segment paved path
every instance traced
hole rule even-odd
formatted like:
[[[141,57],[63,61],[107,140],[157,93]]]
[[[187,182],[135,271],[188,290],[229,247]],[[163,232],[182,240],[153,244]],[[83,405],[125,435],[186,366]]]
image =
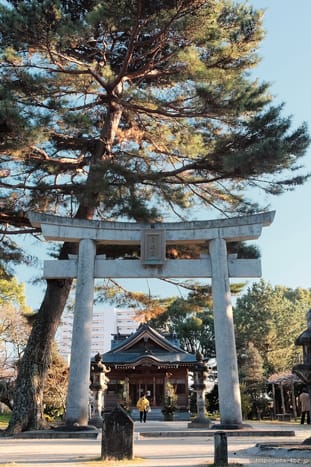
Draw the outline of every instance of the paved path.
[[[212,435],[204,436],[182,436],[187,430],[187,422],[151,422],[141,425],[135,421],[134,448],[135,460],[118,462],[114,461],[104,462],[100,460],[101,446],[101,434],[95,439],[38,439],[0,438],[0,466],[37,467],[90,467],[99,465],[141,467],[170,467],[205,466],[214,462],[214,440]],[[255,436],[228,436],[228,450],[229,464],[237,462],[243,465],[249,465],[271,467],[291,466],[299,464],[311,465],[311,449],[303,452],[299,451],[280,450],[276,453],[269,451],[263,453],[256,448],[256,443],[295,443],[299,444],[305,439],[311,437],[311,426],[306,425],[302,426],[296,423],[280,423],[250,422],[254,430],[283,430],[295,432],[295,437]],[[161,437],[144,437],[142,433],[151,432],[157,433],[160,431],[164,432],[173,431],[180,431],[180,437],[171,436]]]

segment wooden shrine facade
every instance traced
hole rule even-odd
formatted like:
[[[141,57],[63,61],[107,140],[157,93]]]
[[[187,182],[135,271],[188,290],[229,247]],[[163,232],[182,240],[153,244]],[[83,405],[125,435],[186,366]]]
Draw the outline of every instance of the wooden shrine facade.
[[[146,393],[152,408],[162,408],[169,392],[172,388],[176,397],[177,412],[189,412],[189,371],[194,370],[197,363],[196,356],[181,349],[178,345],[176,338],[169,339],[164,337],[148,325],[141,325],[137,332],[126,338],[116,335],[112,343],[112,350],[102,355],[101,361],[108,372],[103,401],[103,412],[110,412],[119,402],[130,409],[136,408],[136,402],[142,393]],[[96,371],[91,372],[91,380],[93,384],[96,379]],[[94,370],[94,359],[91,366]]]

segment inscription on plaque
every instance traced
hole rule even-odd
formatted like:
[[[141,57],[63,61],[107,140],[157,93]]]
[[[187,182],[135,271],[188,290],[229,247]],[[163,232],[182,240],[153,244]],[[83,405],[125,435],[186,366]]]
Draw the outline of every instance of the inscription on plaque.
[[[154,229],[150,230],[143,230],[141,240],[141,260],[144,265],[162,265],[165,261],[165,247],[164,230],[157,230]]]

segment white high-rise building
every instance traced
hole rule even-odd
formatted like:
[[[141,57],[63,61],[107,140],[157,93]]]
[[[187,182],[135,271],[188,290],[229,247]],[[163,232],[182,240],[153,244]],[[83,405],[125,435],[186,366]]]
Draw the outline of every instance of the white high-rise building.
[[[71,312],[65,311],[62,317],[61,322],[56,334],[56,342],[60,353],[69,365],[70,360],[71,348],[72,333],[73,317],[73,313]]]
[[[116,323],[116,332],[122,335],[129,335],[135,332],[139,326],[140,322],[136,319],[135,318],[136,314],[135,313],[135,309],[123,309],[115,308],[114,311],[115,311]]]
[[[135,320],[135,309],[106,308],[104,309],[94,309],[93,315],[91,353],[90,357],[94,356],[97,352],[104,353],[111,349],[112,334],[129,335],[135,332],[139,326],[139,321]],[[70,363],[70,360],[72,333],[73,319],[73,312],[64,312],[62,319],[61,324],[57,332],[56,339],[59,351],[64,358]]]

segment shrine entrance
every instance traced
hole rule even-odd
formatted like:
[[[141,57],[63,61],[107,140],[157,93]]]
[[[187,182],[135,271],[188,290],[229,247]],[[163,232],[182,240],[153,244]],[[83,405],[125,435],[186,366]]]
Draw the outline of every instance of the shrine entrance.
[[[261,277],[261,264],[259,259],[240,259],[233,255],[227,255],[227,243],[258,239],[263,227],[272,224],[275,212],[266,212],[258,214],[226,219],[173,223],[144,224],[120,222],[105,222],[66,218],[34,213],[29,213],[29,220],[33,226],[40,227],[45,240],[79,242],[79,256],[65,260],[44,261],[44,277],[48,279],[77,278],[76,298],[74,315],[69,383],[66,416],[67,424],[88,425],[88,396],[91,338],[94,289],[94,279],[99,278],[212,278],[212,288],[219,398],[221,426],[242,427],[242,416],[232,310],[229,278]],[[140,257],[138,261],[110,260],[96,254],[96,247],[101,244],[114,245],[140,245]],[[208,247],[208,254],[196,259],[167,259],[166,254],[166,246],[177,244],[200,244]]]
[[[153,377],[152,375],[146,376],[145,372],[143,377],[139,378],[137,374],[135,376],[132,380],[136,382],[131,382],[131,378],[129,384],[129,393],[131,402],[138,400],[141,394],[146,394],[149,398],[153,393],[153,401],[154,405],[159,406],[163,404],[164,396],[164,379],[160,377]]]

